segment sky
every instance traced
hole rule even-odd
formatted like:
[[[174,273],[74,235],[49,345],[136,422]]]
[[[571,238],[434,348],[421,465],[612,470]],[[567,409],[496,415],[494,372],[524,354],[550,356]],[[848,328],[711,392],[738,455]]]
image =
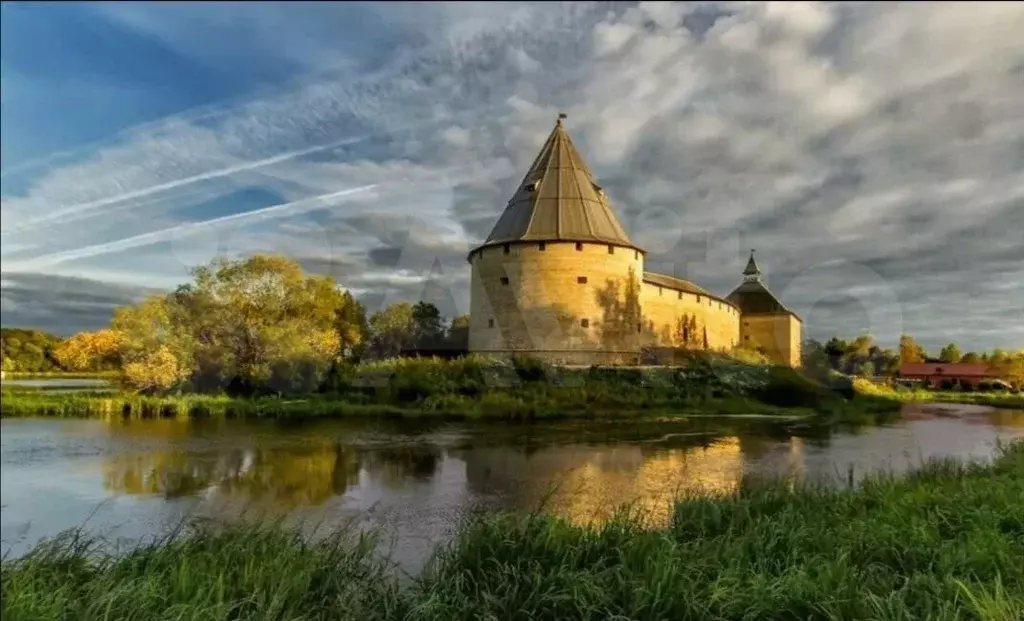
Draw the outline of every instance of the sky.
[[[262,252],[288,254],[312,272],[330,274],[374,311],[397,301],[431,300],[448,316],[468,312],[469,250],[484,240],[559,115],[636,243],[648,251],[647,269],[687,278],[723,296],[738,284],[750,248],[754,248],[769,288],[805,320],[805,336],[872,334],[888,347],[905,331],[932,349],[954,340],[966,351],[1024,347],[1024,61],[1023,3],[433,3],[15,3],[0,4],[0,168],[2,324],[67,333],[106,325],[114,308],[186,281],[195,265]]]

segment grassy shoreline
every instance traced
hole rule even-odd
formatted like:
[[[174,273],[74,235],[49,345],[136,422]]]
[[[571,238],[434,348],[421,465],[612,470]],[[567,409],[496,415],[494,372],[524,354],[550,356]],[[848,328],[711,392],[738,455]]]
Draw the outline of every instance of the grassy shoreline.
[[[407,582],[396,579],[387,562],[374,555],[373,539],[339,531],[312,542],[273,527],[188,528],[151,544],[120,553],[78,531],[41,544],[24,557],[2,561],[2,615],[5,620],[188,619],[219,621],[242,619],[395,619],[422,621],[458,619],[556,620],[657,619],[730,620],[752,619],[907,620],[911,619],[1005,621],[1024,615],[1024,441],[1003,448],[992,464],[932,461],[904,477],[877,475],[848,490],[747,480],[735,494],[683,499],[666,528],[647,530],[628,511],[606,524],[583,528],[541,513],[523,518],[502,514],[469,520],[422,574]]]
[[[31,372],[9,371],[4,371],[4,379],[100,379],[115,380],[120,377],[120,372],[116,370],[112,371],[82,372],[57,371],[43,372]]]
[[[896,389],[857,378],[853,383],[854,390],[860,394],[907,403],[921,403],[926,402],[937,403],[968,404],[983,405],[997,408],[1012,409],[1024,409],[1024,393],[1002,392],[937,391],[918,389]]]
[[[279,418],[364,417],[524,420],[566,418],[681,418],[695,416],[757,415],[791,420],[812,418],[817,422],[866,422],[898,412],[901,403],[934,401],[991,405],[998,407],[1024,407],[1024,396],[1009,394],[979,393],[936,393],[893,389],[859,380],[848,381],[844,390],[834,391],[791,368],[751,364],[727,356],[695,353],[687,365],[676,367],[554,367],[535,360],[497,361],[469,357],[452,361],[429,359],[399,359],[339,368],[325,378],[305,388],[287,390],[291,395],[236,396],[199,394],[143,395],[123,391],[86,393],[4,388],[0,408],[1,417],[112,417],[135,418],[174,417]]]
[[[37,391],[4,391],[0,399],[0,417],[113,418],[139,419],[152,418],[260,418],[293,419],[376,417],[387,418],[430,418],[454,420],[627,419],[678,419],[703,416],[759,416],[791,421],[812,419],[819,423],[875,421],[893,416],[899,411],[900,403],[890,400],[858,396],[850,401],[823,389],[812,397],[797,398],[780,390],[780,395],[758,393],[744,394],[691,395],[653,389],[647,394],[614,394],[586,388],[545,385],[523,389],[493,388],[473,397],[462,395],[404,399],[387,389],[374,394],[322,395],[234,398],[222,395],[147,396],[128,393],[76,393]]]
[[[0,416],[98,417],[103,418],[203,417],[270,418],[363,417],[472,419],[476,418],[526,420],[548,418],[648,418],[755,415],[789,419],[813,419],[818,422],[865,422],[898,412],[901,404],[926,402],[967,403],[1024,409],[1024,396],[896,389],[856,379],[835,391],[790,368],[755,364],[727,355],[693,352],[681,367],[557,367],[532,359],[501,361],[471,357],[449,361],[433,359],[399,359],[336,367],[321,379],[278,386],[278,395],[235,397],[195,394],[184,384],[175,395],[142,396],[127,391],[65,392],[3,386]]]
[[[296,396],[259,396],[237,397],[192,394],[145,396],[123,392],[113,394],[53,393],[46,391],[3,391],[0,416],[107,417],[233,417],[300,418],[361,416],[513,419],[639,417],[754,414],[792,419],[814,416],[828,420],[858,419],[898,410],[899,404],[889,399],[859,395],[850,400],[790,368],[750,364],[722,355],[695,354],[685,367],[601,367],[579,368],[553,367],[537,360],[498,361],[471,357],[448,361],[433,359],[400,359],[338,368],[311,387],[288,390]]]
[[[127,393],[113,394],[47,393],[43,391],[4,392],[0,409],[3,418],[34,417],[79,418],[163,418],[186,417],[265,418],[378,417],[391,418],[492,419],[525,420],[539,419],[680,418],[699,416],[735,416],[754,415],[791,420],[798,420],[824,415],[844,420],[857,415],[881,414],[896,408],[874,407],[865,410],[847,406],[824,412],[809,408],[775,406],[747,398],[735,397],[688,402],[643,404],[639,407],[604,406],[598,403],[562,405],[556,399],[546,403],[532,403],[516,400],[508,392],[496,392],[493,399],[453,405],[442,409],[424,408],[424,404],[356,403],[330,396],[233,398],[221,395],[145,396]]]

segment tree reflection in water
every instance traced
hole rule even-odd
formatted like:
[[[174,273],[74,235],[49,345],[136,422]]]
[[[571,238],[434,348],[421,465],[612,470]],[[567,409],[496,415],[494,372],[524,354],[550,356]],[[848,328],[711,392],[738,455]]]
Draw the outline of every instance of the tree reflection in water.
[[[182,451],[159,451],[149,453],[111,456],[105,463],[104,487],[118,494],[140,494],[159,495],[169,498],[194,495],[208,490],[220,494],[255,501],[267,501],[289,508],[302,505],[315,505],[344,492],[359,481],[359,463],[356,451],[339,443],[317,447],[276,449],[235,449],[214,454],[199,454]]]
[[[254,502],[271,504],[283,509],[321,504],[333,496],[339,496],[360,482],[360,473],[365,472],[373,483],[391,489],[397,489],[411,482],[428,480],[434,475],[441,457],[440,448],[429,446],[390,447],[366,449],[338,443],[316,445],[290,446],[276,448],[233,448],[212,453],[181,450],[111,455],[104,462],[104,487],[117,494],[162,496],[168,499],[209,493]]]
[[[543,509],[581,523],[606,518],[625,503],[646,514],[653,523],[666,521],[675,498],[693,492],[730,493],[747,477],[787,475],[794,481],[823,475],[847,483],[849,471],[859,474],[878,467],[879,455],[912,455],[922,438],[952,454],[961,449],[949,437],[949,415],[930,413],[906,421],[912,425],[932,425],[912,431],[866,427],[858,430],[844,428],[837,445],[831,446],[836,428],[798,424],[761,429],[724,421],[601,427],[595,423],[481,427],[436,435],[428,428],[373,429],[364,436],[353,426],[253,426],[237,422],[213,423],[150,421],[110,428],[133,451],[104,458],[104,487],[117,494],[157,495],[169,499],[192,496],[238,501],[243,507],[257,502],[270,509],[290,510],[297,507],[322,505],[357,486],[371,493],[351,496],[355,505],[389,498],[386,492],[416,490],[415,495],[391,494],[390,500],[400,504],[433,502],[429,496],[457,487],[457,497],[521,512]],[[1024,411],[1002,411],[973,414],[961,413],[954,421],[964,432],[978,426],[1024,429]],[[442,484],[434,485],[443,461],[450,460]]]
[[[434,475],[442,456],[439,448],[433,445],[407,445],[395,447],[381,447],[361,453],[361,466],[369,474],[371,479],[389,489],[398,489],[406,485],[411,481],[429,481]]]

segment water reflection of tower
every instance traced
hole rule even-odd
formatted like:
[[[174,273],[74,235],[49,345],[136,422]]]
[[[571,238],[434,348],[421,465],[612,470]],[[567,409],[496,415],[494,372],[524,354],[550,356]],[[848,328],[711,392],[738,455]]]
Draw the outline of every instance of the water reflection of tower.
[[[416,445],[379,447],[360,451],[360,466],[373,480],[381,482],[385,487],[392,488],[401,487],[410,482],[428,481],[434,476],[441,458],[441,448],[431,444],[419,444]]]
[[[739,443],[743,458],[745,475],[757,478],[767,478],[784,477],[792,481],[802,481],[805,474],[805,447],[803,439],[793,435],[777,436],[761,435],[740,436]]]
[[[528,455],[522,448],[502,447],[469,449],[460,454],[466,463],[467,483],[475,493],[490,497],[506,509],[528,511],[541,508],[579,523],[606,517],[622,504],[630,504],[656,522],[668,518],[673,499],[692,491],[727,492],[735,489],[743,470],[742,455],[738,438],[726,436],[699,447],[701,439],[690,437],[688,444],[678,443],[671,445],[644,444],[587,446],[578,444],[544,447]]]

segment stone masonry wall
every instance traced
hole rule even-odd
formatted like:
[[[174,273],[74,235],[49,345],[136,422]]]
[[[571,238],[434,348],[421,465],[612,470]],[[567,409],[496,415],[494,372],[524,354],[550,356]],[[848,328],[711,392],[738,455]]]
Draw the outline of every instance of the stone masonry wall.
[[[632,306],[638,306],[639,282],[643,272],[643,254],[635,249],[601,244],[545,241],[543,251],[540,242],[523,242],[485,247],[472,256],[469,348],[471,352],[505,355],[519,352],[570,364],[622,364],[635,358],[636,345],[620,338],[622,325],[639,323],[625,316],[623,309],[631,309],[627,284],[632,273],[637,287]]]
[[[664,347],[684,347],[703,348],[706,334],[708,349],[729,350],[739,342],[739,311],[734,306],[717,298],[680,291],[650,283],[644,282],[641,289],[641,297],[647,343]]]
[[[777,314],[745,314],[741,316],[740,336],[744,345],[761,348],[776,363],[796,367],[801,365],[801,339],[802,325],[799,319],[789,313],[779,313]]]

